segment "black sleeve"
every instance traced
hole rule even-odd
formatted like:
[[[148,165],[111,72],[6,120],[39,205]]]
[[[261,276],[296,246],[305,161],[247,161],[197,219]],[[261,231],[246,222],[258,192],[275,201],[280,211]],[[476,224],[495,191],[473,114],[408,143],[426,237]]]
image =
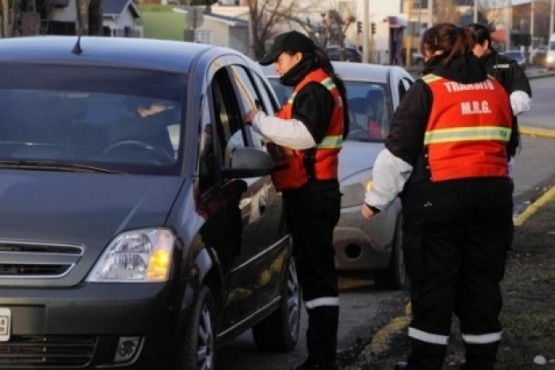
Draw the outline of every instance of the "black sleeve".
[[[293,118],[298,120],[304,123],[308,130],[312,135],[316,143],[320,143],[326,134],[330,123],[334,107],[334,100],[330,91],[320,83],[312,82],[302,88],[298,93],[294,100],[292,114]]]
[[[525,74],[524,70],[520,67],[516,61],[512,60],[510,62],[510,66],[508,71],[509,75],[507,80],[508,84],[507,88],[509,92],[509,96],[513,92],[518,90],[526,92],[532,98],[532,93],[528,78]]]
[[[432,104],[432,96],[431,91],[425,82],[419,79],[411,87],[401,102],[394,116],[391,128],[390,133],[386,139],[385,146],[395,156],[414,166],[423,149],[424,136]]]

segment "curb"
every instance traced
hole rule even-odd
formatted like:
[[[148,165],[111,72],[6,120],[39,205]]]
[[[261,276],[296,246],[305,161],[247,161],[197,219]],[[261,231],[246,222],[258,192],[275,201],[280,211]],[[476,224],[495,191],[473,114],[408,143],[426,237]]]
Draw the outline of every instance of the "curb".
[[[514,226],[519,226],[523,225],[525,221],[538,211],[542,206],[551,201],[555,199],[555,186],[553,186],[535,201],[525,208],[524,211],[519,214],[514,220]]]
[[[514,219],[514,223],[515,227],[523,225],[525,221],[538,211],[540,207],[546,204],[546,203],[555,199],[555,184],[541,196],[528,206]],[[555,139],[555,130],[552,130],[538,127],[526,126],[520,126],[519,130],[522,135],[551,139]]]
[[[538,127],[530,126],[524,126],[520,125],[519,130],[520,134],[533,137],[539,137],[544,138],[555,139],[555,130]]]

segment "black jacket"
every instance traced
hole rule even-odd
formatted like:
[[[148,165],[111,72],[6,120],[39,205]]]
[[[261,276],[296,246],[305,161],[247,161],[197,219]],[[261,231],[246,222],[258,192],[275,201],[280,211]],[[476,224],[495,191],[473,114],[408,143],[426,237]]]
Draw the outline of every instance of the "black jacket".
[[[423,212],[472,207],[493,206],[512,206],[512,181],[508,178],[464,179],[433,183],[429,181],[430,175],[426,168],[427,164],[425,158],[423,140],[433,102],[432,92],[428,86],[422,79],[418,79],[409,90],[395,113],[390,134],[386,139],[385,146],[392,154],[413,166],[413,171],[401,195],[405,212]],[[423,71],[424,75],[432,73],[445,78],[462,83],[472,83],[484,81],[487,77],[486,69],[479,59],[470,54],[453,60],[448,67],[441,66],[442,56],[435,57],[428,62]],[[508,145],[508,151],[512,151],[516,143],[511,141]],[[433,207],[428,206],[433,203]]]
[[[498,53],[494,49],[490,49],[489,53],[479,59],[486,65],[487,73],[493,76],[503,85],[507,92],[509,94],[515,91],[520,90],[525,92],[532,98],[532,93],[528,78],[526,76],[523,70],[516,61]]]

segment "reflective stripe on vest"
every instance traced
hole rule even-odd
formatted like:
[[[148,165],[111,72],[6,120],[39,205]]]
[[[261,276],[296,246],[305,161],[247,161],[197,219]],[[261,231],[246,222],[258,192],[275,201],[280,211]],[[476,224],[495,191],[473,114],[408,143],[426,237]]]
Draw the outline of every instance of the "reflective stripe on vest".
[[[332,79],[320,68],[309,73],[294,89],[292,94],[276,116],[286,120],[291,119],[293,103],[299,91],[308,83],[317,82],[326,87],[332,95],[335,103],[328,129],[324,138],[316,145],[313,163],[314,171],[308,171],[305,167],[305,150],[295,150],[280,147],[275,150],[283,155],[274,157],[275,169],[272,175],[273,182],[277,190],[283,190],[299,188],[309,181],[309,172],[313,172],[314,178],[318,180],[328,180],[337,179],[338,153],[342,146],[343,136],[343,103],[338,90]]]
[[[433,103],[423,139],[432,182],[478,177],[508,177],[508,157],[506,147],[511,135],[512,127],[512,115],[508,95],[500,84],[491,77],[482,82],[467,84],[463,84],[434,75],[426,75],[422,80],[427,83],[432,93]]]
[[[481,127],[466,127],[450,129],[441,129],[430,131],[425,133],[424,144],[427,145],[437,143],[441,143],[457,141],[484,140],[496,140],[506,142],[510,140],[511,129],[503,127],[491,126],[485,126]]]

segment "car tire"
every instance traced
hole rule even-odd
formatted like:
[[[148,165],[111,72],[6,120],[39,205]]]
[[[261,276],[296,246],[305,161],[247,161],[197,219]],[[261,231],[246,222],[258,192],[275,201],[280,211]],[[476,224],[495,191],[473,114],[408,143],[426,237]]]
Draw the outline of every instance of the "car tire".
[[[294,348],[298,340],[300,325],[301,303],[301,289],[297,277],[294,259],[290,259],[283,286],[281,299],[278,309],[268,317],[252,327],[253,336],[256,346],[261,350],[267,351],[282,352],[288,351]]]
[[[188,318],[185,326],[184,335],[178,349],[176,365],[172,368],[175,370],[191,370],[196,369],[211,370],[215,370],[215,339],[216,335],[214,321],[215,306],[211,292],[206,286],[203,286]]]
[[[396,290],[406,288],[408,285],[408,278],[406,274],[406,270],[404,260],[402,244],[403,237],[402,228],[402,216],[399,215],[396,225],[390,260],[387,269],[375,273],[375,282],[378,287],[385,289],[394,289]]]

